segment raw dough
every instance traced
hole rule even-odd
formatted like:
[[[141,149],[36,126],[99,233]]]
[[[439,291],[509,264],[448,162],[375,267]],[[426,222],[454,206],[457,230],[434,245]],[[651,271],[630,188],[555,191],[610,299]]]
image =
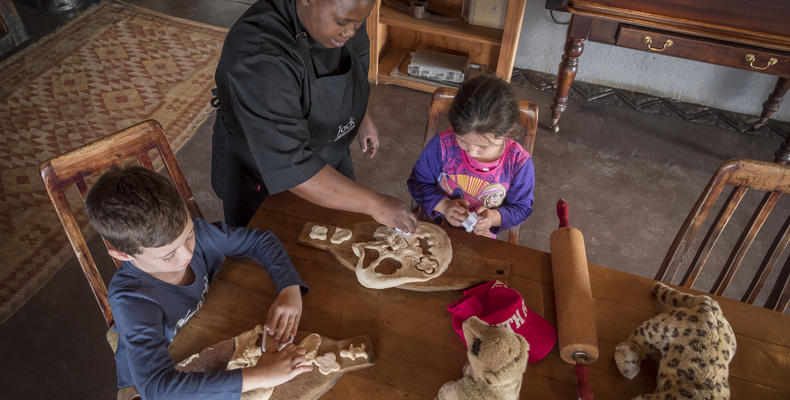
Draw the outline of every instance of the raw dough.
[[[235,345],[234,349],[234,353],[227,365],[226,369],[229,370],[253,366],[256,364],[262,353],[261,348],[256,343],[263,332],[261,325],[257,325],[252,329],[242,333],[234,338]]]
[[[298,346],[303,348],[307,350],[305,357],[307,363],[311,363],[314,359],[321,344],[322,340],[321,336],[315,333],[312,333],[306,337],[300,342]]]
[[[310,239],[321,240],[326,240],[328,229],[326,226],[318,225],[313,225],[311,228],[309,235]]]
[[[340,351],[340,356],[343,358],[348,358],[352,360],[356,360],[358,358],[362,358],[367,359],[368,355],[365,349],[365,345],[363,342],[360,346],[356,347],[352,344],[349,344],[349,349],[344,349]]]
[[[242,333],[234,338],[235,350],[233,355],[227,365],[227,370],[249,367],[256,365],[262,353],[260,346],[256,343],[264,332],[262,325],[257,325],[252,329]],[[243,392],[241,396],[241,400],[268,400],[272,395],[274,388],[260,388],[251,391]],[[266,340],[265,334],[262,340]]]
[[[351,239],[352,233],[350,230],[342,228],[336,228],[330,240],[331,243],[335,244],[339,244],[347,240]]]
[[[184,368],[188,366],[194,360],[199,358],[199,353],[195,353],[178,363],[176,366],[180,368]]]
[[[336,356],[334,352],[330,352],[324,354],[320,356],[315,357],[312,362],[319,368],[319,372],[325,375],[335,372],[340,370],[340,366],[336,360]]]
[[[452,246],[449,238],[442,228],[434,224],[419,221],[415,232],[410,235],[406,236],[389,227],[381,226],[376,229],[373,235],[376,240],[369,242],[358,242],[351,245],[355,255],[359,258],[355,269],[358,280],[365,287],[377,289],[389,288],[408,283],[428,281],[441,275],[446,271],[452,259]],[[375,271],[384,259],[390,259],[400,264],[400,268],[396,269],[393,274],[385,274]],[[371,261],[365,268],[365,249],[374,250],[378,253],[378,257]],[[421,241],[428,244],[427,249],[423,249],[420,245]]]

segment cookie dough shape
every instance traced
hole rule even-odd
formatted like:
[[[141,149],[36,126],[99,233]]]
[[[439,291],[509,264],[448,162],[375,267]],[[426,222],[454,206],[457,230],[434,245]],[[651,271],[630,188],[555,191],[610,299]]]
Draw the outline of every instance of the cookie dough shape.
[[[322,355],[318,356],[313,359],[313,364],[319,367],[319,372],[325,375],[335,372],[340,370],[340,365],[336,360],[336,356],[334,352],[330,352]]]
[[[434,224],[419,221],[415,232],[407,236],[389,227],[381,226],[376,229],[373,236],[375,240],[370,242],[359,242],[352,244],[352,249],[358,260],[355,271],[359,282],[365,287],[377,289],[383,289],[414,282],[422,282],[430,280],[442,275],[447,269],[452,259],[452,246],[449,238],[442,228]],[[385,274],[375,271],[384,259],[391,259],[401,265],[393,274]],[[375,250],[379,255],[365,267],[365,249]],[[427,243],[427,249],[421,248],[421,243]]]
[[[331,238],[330,237],[330,242],[334,244],[340,244],[352,238],[352,233],[350,230],[342,228],[336,228]]]
[[[349,344],[349,348],[341,350],[340,353],[341,358],[348,358],[352,360],[356,360],[357,358],[368,359],[368,355],[365,349],[365,345],[363,342],[360,346],[356,347],[353,344]]]
[[[299,344],[298,346],[304,348],[306,351],[305,358],[307,363],[310,363],[314,360],[318,350],[322,342],[321,336],[315,333],[312,333],[304,338]]]
[[[309,235],[310,238],[316,240],[326,240],[327,236],[328,229],[326,226],[320,225],[313,225],[311,228]]]

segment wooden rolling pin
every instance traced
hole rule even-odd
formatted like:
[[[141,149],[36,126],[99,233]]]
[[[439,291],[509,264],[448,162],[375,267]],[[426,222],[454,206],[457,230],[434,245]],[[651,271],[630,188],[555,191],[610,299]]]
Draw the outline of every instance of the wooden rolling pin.
[[[594,313],[590,282],[583,235],[579,230],[571,227],[568,221],[568,205],[563,199],[557,202],[557,214],[559,218],[559,228],[550,235],[550,245],[560,354],[564,361],[576,366],[579,398],[586,400],[592,400],[593,397],[589,382],[589,372],[587,365],[597,360],[599,355],[596,323]]]

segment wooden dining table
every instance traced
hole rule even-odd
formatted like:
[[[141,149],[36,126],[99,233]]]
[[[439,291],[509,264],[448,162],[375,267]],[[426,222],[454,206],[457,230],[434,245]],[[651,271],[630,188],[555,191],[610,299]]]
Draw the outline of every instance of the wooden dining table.
[[[304,224],[311,221],[342,227],[370,220],[369,216],[321,208],[286,192],[268,197],[248,226],[273,231],[280,239],[299,273],[311,290],[304,297],[300,330],[319,333],[338,340],[368,334],[375,348],[375,366],[345,374],[322,399],[433,399],[442,384],[461,378],[466,358],[466,348],[453,330],[447,305],[461,297],[462,291],[419,292],[394,288],[382,290],[368,289],[359,284],[354,273],[343,267],[327,252],[297,243],[297,239]],[[645,362],[639,375],[630,381],[618,372],[613,356],[615,346],[644,321],[665,310],[650,294],[654,280],[592,264],[589,268],[601,357],[590,366],[590,382],[597,399],[625,399],[655,391],[657,362]],[[267,273],[257,264],[247,259],[228,259],[211,285],[204,305],[177,334],[169,349],[173,360],[178,361],[212,344],[227,339],[263,322],[276,291]],[[737,335],[738,350],[730,366],[730,382],[733,399],[790,399],[790,316],[728,299],[716,298]],[[522,294],[529,308],[542,315],[552,324],[556,323],[550,253],[469,234],[461,230],[447,229],[448,235],[481,256],[509,263],[513,267],[503,280]],[[562,362],[556,346],[546,358],[526,368],[521,391],[521,399],[576,399],[576,379],[573,367]]]

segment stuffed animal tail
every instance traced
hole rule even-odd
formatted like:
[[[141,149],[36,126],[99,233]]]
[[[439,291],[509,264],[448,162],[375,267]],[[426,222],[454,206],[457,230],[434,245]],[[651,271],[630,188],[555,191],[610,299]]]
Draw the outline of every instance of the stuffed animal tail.
[[[653,289],[653,293],[658,300],[667,305],[675,307],[685,307],[689,308],[703,306],[710,310],[714,307],[715,301],[708,296],[702,295],[691,295],[675,289],[660,282],[657,282]]]

